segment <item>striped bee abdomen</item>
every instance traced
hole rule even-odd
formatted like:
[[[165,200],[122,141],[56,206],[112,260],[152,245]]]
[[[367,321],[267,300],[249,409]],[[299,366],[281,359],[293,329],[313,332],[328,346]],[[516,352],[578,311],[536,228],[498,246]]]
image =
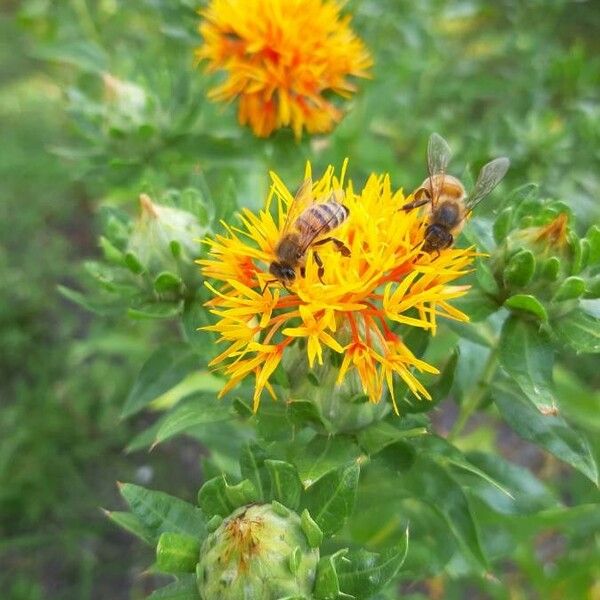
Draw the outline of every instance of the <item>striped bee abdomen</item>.
[[[349,208],[334,200],[330,200],[326,202],[312,205],[305,210],[297,219],[296,226],[301,233],[308,235],[325,234],[341,225],[347,218],[349,214]]]

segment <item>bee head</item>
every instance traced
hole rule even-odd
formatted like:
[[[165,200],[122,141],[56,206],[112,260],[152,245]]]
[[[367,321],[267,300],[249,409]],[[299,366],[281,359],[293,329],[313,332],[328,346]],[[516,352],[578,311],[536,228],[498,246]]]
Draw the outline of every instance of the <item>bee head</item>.
[[[279,280],[285,283],[291,283],[295,280],[296,274],[294,270],[291,266],[275,261],[270,264],[269,271],[271,274]]]

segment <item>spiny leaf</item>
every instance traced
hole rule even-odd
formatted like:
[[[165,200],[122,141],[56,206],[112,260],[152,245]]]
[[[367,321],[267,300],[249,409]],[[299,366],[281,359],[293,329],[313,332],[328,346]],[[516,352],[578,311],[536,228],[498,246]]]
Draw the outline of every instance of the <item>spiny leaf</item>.
[[[292,455],[292,461],[298,470],[300,477],[305,488],[310,486],[329,473],[359,456],[361,451],[349,437],[337,436],[316,435],[308,444],[298,447],[297,452]]]
[[[503,418],[516,433],[525,439],[533,442],[544,448],[561,460],[569,464],[582,473],[597,485],[598,479],[598,469],[587,439],[580,433],[571,428],[561,417],[548,414],[542,414],[529,402],[525,399],[519,389],[508,381],[503,381],[496,384],[493,389],[494,400]]]
[[[336,533],[343,525],[347,517],[351,514],[354,504],[360,471],[359,466],[355,461],[348,465],[331,472],[308,489],[305,496],[306,507],[315,521],[326,536]]]
[[[509,375],[514,379],[525,395],[541,412],[555,405],[555,400],[551,389],[554,358],[554,351],[548,339],[536,324],[512,316],[504,324],[500,338],[499,349],[500,362]]]
[[[203,539],[206,534],[205,520],[201,511],[192,505],[179,499],[162,492],[150,490],[133,484],[120,484],[120,491],[135,516],[152,537],[153,543],[157,543],[161,533],[169,531],[189,535],[193,535],[198,539]]]
[[[228,411],[227,405],[216,400],[213,394],[201,394],[196,394],[182,402],[170,413],[166,416],[156,434],[154,441],[154,445],[165,441],[178,434],[183,433],[195,427],[209,423],[215,423],[230,420],[232,417]]]
[[[187,576],[182,576],[176,581],[152,593],[147,600],[200,600],[195,574]]]
[[[365,550],[351,551],[344,556],[344,560],[337,561],[335,565],[341,591],[357,598],[368,598],[380,591],[394,578],[404,563],[408,550],[408,528],[405,537],[401,543],[381,554],[369,552]]]
[[[553,328],[561,341],[569,346],[577,352],[590,353],[600,353],[600,320],[578,308],[574,310],[552,323]]]
[[[197,367],[198,360],[185,344],[177,343],[176,344],[164,345],[151,355],[142,368],[128,397],[122,412],[122,417],[128,417],[138,412],[150,403],[156,398],[169,390],[182,380],[190,371]]]
[[[298,473],[294,466],[286,462],[277,460],[266,460],[265,463],[271,478],[271,498],[279,502],[285,506],[294,510],[298,507],[300,500],[302,489],[302,485],[299,478]]]
[[[128,531],[148,544],[154,544],[154,536],[141,522],[134,513],[115,511],[104,511],[107,517],[119,526]]]
[[[251,481],[256,489],[258,494],[261,499],[265,500],[269,489],[270,478],[264,463],[268,455],[262,447],[254,442],[249,442],[244,447],[239,461],[242,478],[243,477]]]
[[[156,550],[156,565],[159,570],[166,573],[182,573],[186,572],[193,573],[199,560],[200,544],[198,540],[192,536],[184,535],[172,532],[165,532],[160,536]]]

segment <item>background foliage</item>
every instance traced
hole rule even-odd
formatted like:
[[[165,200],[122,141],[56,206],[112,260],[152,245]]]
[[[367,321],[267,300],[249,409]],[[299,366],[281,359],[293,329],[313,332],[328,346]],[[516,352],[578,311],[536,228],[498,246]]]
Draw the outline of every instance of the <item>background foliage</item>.
[[[330,137],[295,142],[288,131],[262,142],[237,126],[233,107],[214,106],[203,99],[210,82],[192,65],[192,49],[197,45],[195,3],[190,0],[70,1],[27,0],[5,4],[0,21],[0,120],[6,143],[0,159],[0,282],[0,370],[0,587],[8,598],[139,598],[157,585],[156,579],[142,575],[153,555],[114,528],[96,508],[119,506],[114,480],[133,481],[193,501],[200,481],[197,441],[179,437],[146,454],[149,438],[142,433],[156,418],[137,412],[146,402],[139,392],[129,395],[125,420],[119,417],[139,366],[163,340],[171,340],[174,369],[185,362],[174,322],[154,319],[162,309],[182,313],[188,338],[194,345],[195,304],[185,292],[168,306],[150,307],[142,296],[122,305],[107,290],[99,307],[107,318],[93,319],[56,293],[56,284],[77,288],[76,276],[98,281],[99,257],[96,234],[117,235],[117,223],[133,222],[141,191],[165,203],[190,206],[207,224],[233,212],[237,204],[256,208],[263,199],[270,167],[292,184],[310,156],[315,172],[350,155],[352,178],[361,183],[369,171],[390,170],[394,182],[410,190],[423,179],[425,143],[431,130],[442,132],[454,148],[453,172],[467,177],[490,156],[508,154],[513,162],[504,191],[535,181],[539,197],[562,201],[575,213],[574,228],[582,235],[599,219],[600,87],[599,12],[592,2],[542,1],[463,2],[353,1],[346,5],[376,60],[373,80],[363,83],[348,116]],[[461,485],[470,487],[469,506],[485,535],[485,554],[496,559],[494,579],[483,582],[463,559],[422,545],[408,556],[404,593],[413,598],[510,597],[584,597],[598,571],[596,489],[585,476],[516,437],[494,411],[476,416],[477,426],[455,440],[470,461],[514,483],[523,493],[511,504],[462,472]],[[593,357],[566,350],[554,365],[555,393],[564,416],[592,442],[591,456],[598,457],[599,378]],[[469,387],[482,364],[476,341],[460,340],[460,363],[453,382],[453,398]],[[206,425],[196,425],[213,454],[212,462],[203,461],[203,478],[234,468]],[[457,411],[451,396],[432,415],[435,431],[446,435]],[[482,205],[472,234],[491,242],[493,203]],[[354,520],[352,535],[378,548],[366,521]],[[448,330],[427,353],[440,358],[456,341]],[[412,520],[417,533],[441,517],[419,513]],[[199,393],[211,392],[215,382],[204,373],[191,387]],[[372,503],[367,480],[356,514]],[[492,451],[508,460],[489,465],[481,451]],[[453,543],[433,527],[436,547]],[[377,469],[389,469],[384,448]],[[538,516],[517,516],[541,507],[547,509]],[[501,528],[491,507],[506,515]],[[167,389],[147,392],[149,401]],[[574,510],[559,510],[558,499]],[[162,431],[165,440],[180,431]],[[163,408],[175,399],[162,397]]]

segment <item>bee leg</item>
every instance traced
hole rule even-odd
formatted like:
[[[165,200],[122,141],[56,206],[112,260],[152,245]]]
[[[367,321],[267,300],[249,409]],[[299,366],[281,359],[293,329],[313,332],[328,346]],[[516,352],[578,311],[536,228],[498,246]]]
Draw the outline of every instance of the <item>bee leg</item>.
[[[348,257],[351,253],[349,248],[341,241],[335,238],[331,238],[331,240],[334,244],[335,245],[337,250],[342,254],[342,256]]]
[[[306,271],[304,266],[301,266],[300,269],[300,274],[302,278],[305,278]]]
[[[317,264],[318,268],[317,274],[319,279],[322,284],[324,284],[323,277],[325,271],[323,262],[317,252],[313,252],[313,256],[316,264]]]
[[[322,245],[326,243],[331,242],[335,245],[337,250],[344,256],[350,256],[350,249],[340,240],[332,237],[328,237],[314,243],[312,247]]]
[[[426,197],[427,198],[422,198],[406,204],[401,207],[401,210],[408,211],[409,211],[424,205],[430,202],[430,198]]]
[[[425,187],[421,187],[416,190],[413,194],[413,201],[402,206],[401,210],[407,211],[412,210],[419,207],[424,205],[432,201],[432,196],[430,190]]]
[[[261,294],[262,296],[270,284],[275,283],[279,280],[275,279],[273,280],[271,280],[267,281],[261,291]]]

